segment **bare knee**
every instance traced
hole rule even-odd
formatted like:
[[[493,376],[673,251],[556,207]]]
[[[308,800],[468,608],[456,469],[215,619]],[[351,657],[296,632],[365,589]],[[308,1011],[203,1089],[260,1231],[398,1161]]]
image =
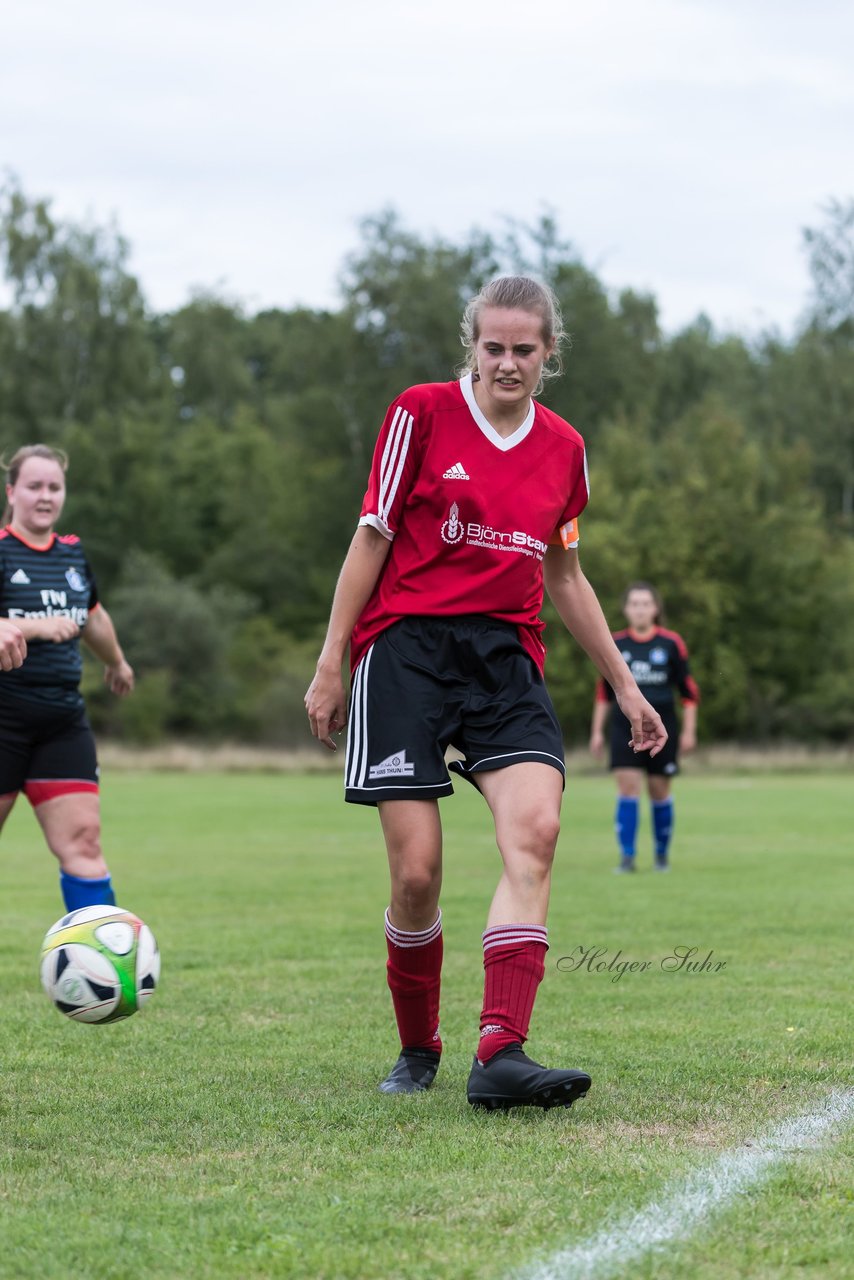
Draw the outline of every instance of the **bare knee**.
[[[390,912],[392,923],[403,930],[419,931],[430,927],[436,921],[441,883],[441,860],[424,856],[396,859],[391,865],[391,891]]]
[[[429,866],[418,866],[399,871],[395,876],[392,883],[392,906],[394,915],[402,914],[409,920],[427,915],[435,916],[441,882],[439,873]],[[431,918],[426,925],[433,923]]]
[[[556,845],[560,830],[559,812],[548,809],[539,809],[521,816],[510,838],[499,832],[499,844],[504,858],[506,871],[512,880],[522,883],[530,889],[547,881],[550,877]]]
[[[436,920],[442,873],[442,837],[437,803],[420,801],[380,802],[379,809],[388,855],[391,883],[391,919],[393,924],[403,930],[419,931],[430,927]]]
[[[100,832],[100,823],[95,819],[86,818],[77,821],[59,838],[54,840],[53,851],[58,858],[63,869],[70,874],[85,877],[96,877],[106,873],[101,847]]]
[[[640,797],[642,788],[643,772],[639,769],[617,769],[615,775],[619,796],[630,798]]]
[[[560,823],[559,814],[550,810],[539,810],[535,814],[531,814],[525,823],[527,851],[532,859],[546,870],[550,870],[553,860],[556,846],[560,831]]]
[[[100,824],[97,820],[87,819],[76,824],[71,835],[71,846],[76,857],[89,861],[93,861],[101,858]]]

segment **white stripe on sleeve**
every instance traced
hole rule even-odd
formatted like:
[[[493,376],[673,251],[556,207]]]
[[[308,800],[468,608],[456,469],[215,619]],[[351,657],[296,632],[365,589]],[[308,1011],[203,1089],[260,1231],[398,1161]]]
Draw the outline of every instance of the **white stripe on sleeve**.
[[[396,412],[383,455],[381,463],[380,489],[377,514],[380,520],[389,528],[388,516],[393,505],[405,463],[411,436],[413,421],[412,415],[408,413],[399,406]]]

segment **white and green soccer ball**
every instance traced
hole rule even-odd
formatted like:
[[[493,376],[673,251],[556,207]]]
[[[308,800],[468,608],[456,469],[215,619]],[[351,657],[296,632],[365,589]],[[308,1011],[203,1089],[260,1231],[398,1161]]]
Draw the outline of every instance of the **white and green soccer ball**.
[[[42,945],[40,974],[44,990],[59,1010],[74,1021],[90,1023],[112,1022],[131,1016],[148,1001],[159,979],[160,959],[156,941],[150,929],[135,914],[116,907],[100,905],[78,909],[64,916],[49,929]]]

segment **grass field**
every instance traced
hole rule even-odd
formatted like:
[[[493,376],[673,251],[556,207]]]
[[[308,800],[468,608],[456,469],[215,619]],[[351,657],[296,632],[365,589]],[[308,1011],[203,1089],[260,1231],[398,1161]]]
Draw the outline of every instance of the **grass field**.
[[[667,877],[649,873],[648,824],[642,829],[642,874],[613,876],[611,781],[587,778],[568,787],[553,893],[549,954],[528,1048],[538,1060],[590,1070],[591,1094],[569,1111],[474,1114],[464,1099],[481,995],[480,934],[498,866],[485,808],[464,784],[443,807],[446,832],[444,1034],[447,1055],[431,1093],[386,1099],[374,1088],[397,1052],[383,970],[386,875],[375,813],[342,805],[336,776],[108,775],[103,790],[106,845],[121,903],[151,923],[163,952],[162,984],[144,1015],[106,1028],[73,1025],[52,1008],[38,986],[38,943],[61,909],[56,872],[25,803],[18,803],[0,844],[0,1275],[4,1277],[309,1277],[507,1280],[554,1251],[595,1234],[786,1117],[816,1109],[833,1089],[851,1090],[851,776],[691,777],[679,782],[674,869]],[[757,1185],[687,1240],[614,1274],[682,1278],[851,1276],[851,1128],[824,1148],[791,1152]],[[651,961],[649,969],[622,975],[556,965],[579,948],[602,947],[605,960]],[[659,963],[678,947],[695,947],[722,970],[665,972]]]

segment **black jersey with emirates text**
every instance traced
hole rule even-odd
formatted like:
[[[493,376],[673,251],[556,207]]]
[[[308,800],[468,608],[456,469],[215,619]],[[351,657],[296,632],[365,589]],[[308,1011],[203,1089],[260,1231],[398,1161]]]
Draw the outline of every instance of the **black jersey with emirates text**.
[[[641,640],[630,628],[613,633],[614,640],[645,698],[660,713],[673,709],[675,702],[675,689],[680,693],[683,704],[698,704],[700,699],[699,688],[690,674],[686,644],[678,633],[656,626],[651,635]],[[613,688],[600,678],[597,688],[597,701],[615,702]]]
[[[54,535],[48,547],[39,548],[29,544],[8,528],[0,530],[0,615],[15,620],[61,615],[71,617],[83,631],[90,612],[98,603],[96,583],[78,537],[74,535]],[[78,638],[62,642],[28,639],[28,655],[20,668],[0,674],[0,698],[48,704],[67,709],[82,705],[79,687],[82,665]]]

